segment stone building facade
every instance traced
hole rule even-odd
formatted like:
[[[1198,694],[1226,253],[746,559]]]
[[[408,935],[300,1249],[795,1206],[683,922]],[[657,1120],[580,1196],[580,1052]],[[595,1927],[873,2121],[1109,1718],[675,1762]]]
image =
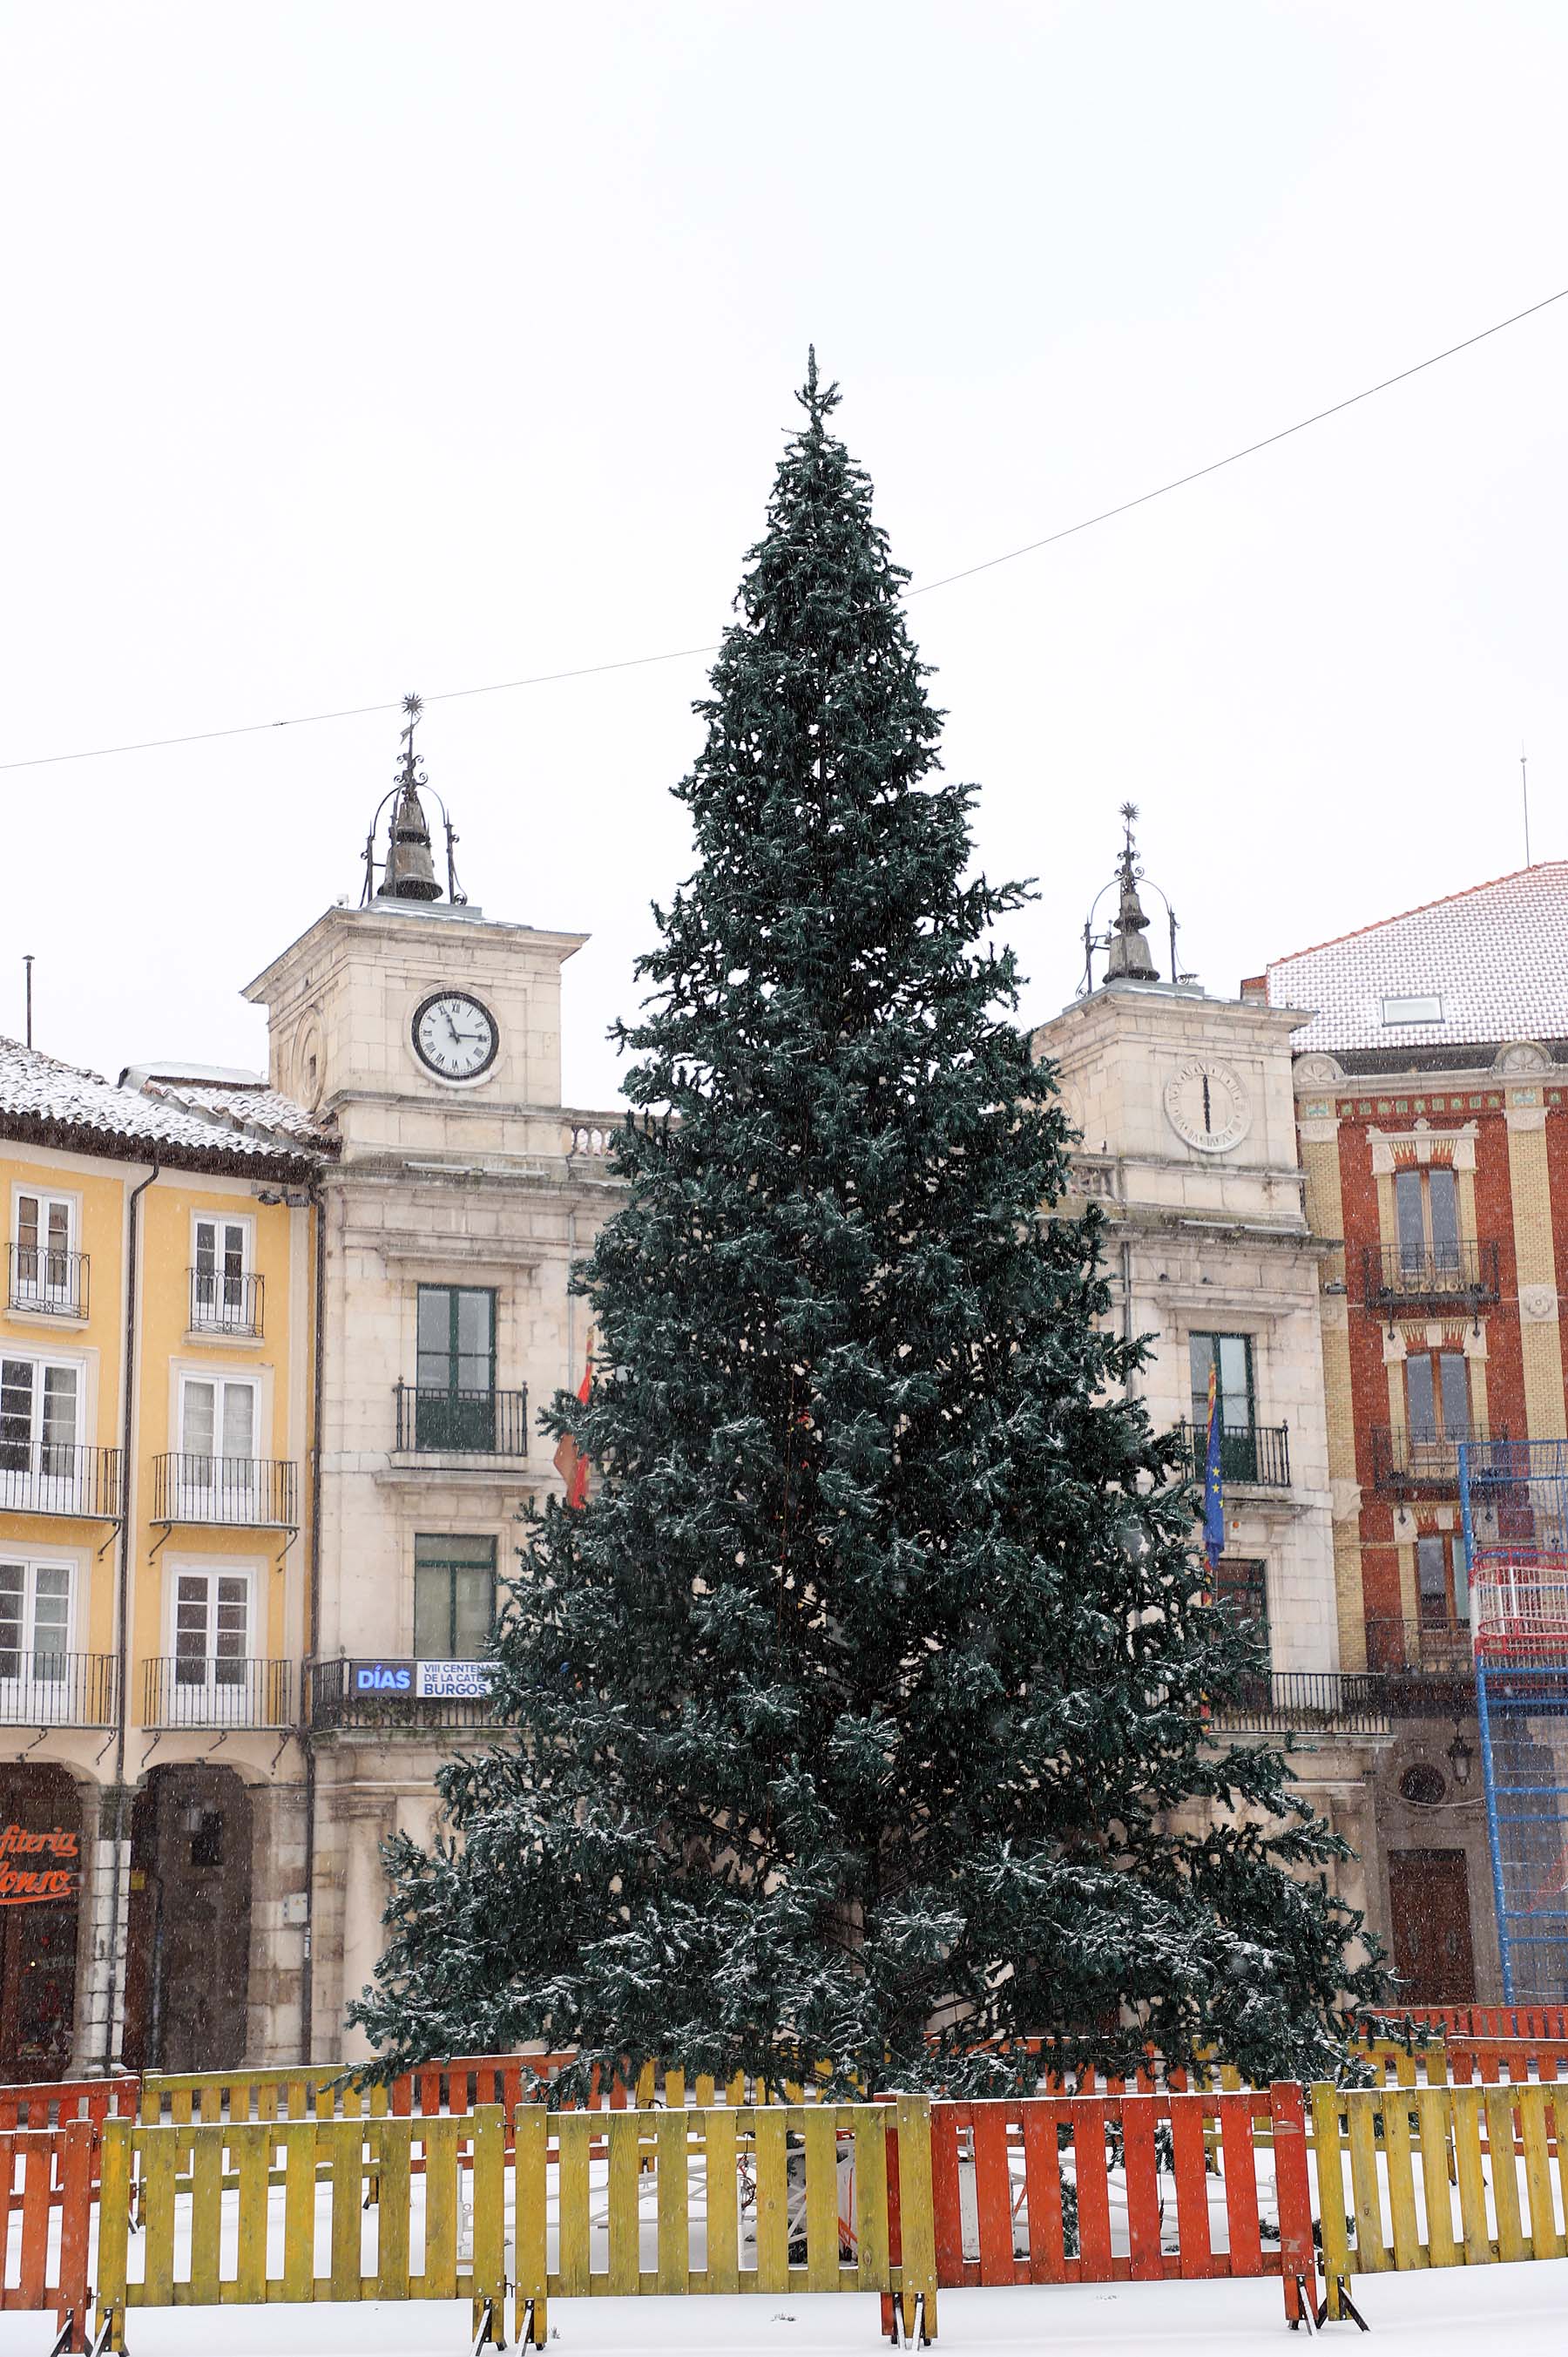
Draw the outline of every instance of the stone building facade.
[[[1072,1157],[1079,1191],[1068,1211],[1094,1200],[1102,1212],[1114,1316],[1127,1338],[1147,1337],[1152,1355],[1137,1382],[1157,1430],[1184,1426],[1199,1472],[1204,1457],[1208,1368],[1217,1369],[1226,1536],[1216,1583],[1220,1593],[1265,1632],[1273,1674],[1228,1726],[1293,1736],[1303,1793],[1361,1856],[1370,1848],[1370,1757],[1388,1738],[1381,1719],[1339,1677],[1330,1468],[1319,1334],[1319,1274],[1326,1248],[1308,1224],[1296,1146],[1291,1041],[1306,1017],[1293,1006],[1212,997],[1188,981],[1160,980],[1143,943],[1130,963],[1032,1032],[1033,1054],[1055,1065],[1066,1110],[1081,1139]],[[1359,1864],[1340,1869],[1341,1893],[1359,1907],[1368,1900]]]
[[[333,908],[249,986],[246,996],[268,1008],[272,1082],[331,1125],[337,1150],[319,1178],[324,1221],[317,1561],[306,1701],[312,1784],[310,2054],[327,2061],[364,2049],[345,2032],[344,2006],[368,1981],[381,1949],[384,1886],[379,1845],[396,1830],[429,1838],[435,1770],[467,1729],[486,1726],[481,1653],[518,1547],[520,1511],[560,1483],[537,1426],[537,1407],[582,1372],[585,1315],[566,1284],[618,1190],[605,1165],[610,1116],[571,1114],[560,1103],[560,971],[585,938],[486,919],[478,908],[424,899],[377,899],[362,909]]]

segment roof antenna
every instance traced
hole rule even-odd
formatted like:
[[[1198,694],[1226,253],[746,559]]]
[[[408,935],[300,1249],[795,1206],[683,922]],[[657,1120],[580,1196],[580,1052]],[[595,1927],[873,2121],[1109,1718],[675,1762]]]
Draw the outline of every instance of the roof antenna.
[[[1520,762],[1521,773],[1525,854],[1525,865],[1528,871],[1531,865],[1530,839],[1530,826],[1528,790],[1527,758],[1522,740]]]
[[[26,978],[25,999],[25,1036],[27,1047],[30,1049],[33,1046],[33,974],[34,953],[24,953],[23,959]]]

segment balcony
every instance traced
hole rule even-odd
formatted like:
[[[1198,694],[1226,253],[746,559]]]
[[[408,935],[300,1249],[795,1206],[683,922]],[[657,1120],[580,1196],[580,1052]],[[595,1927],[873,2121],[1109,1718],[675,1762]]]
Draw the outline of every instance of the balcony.
[[[278,1729],[292,1726],[292,1663],[285,1660],[271,1660],[235,1655],[210,1657],[183,1655],[145,1660],[143,1666],[143,1726],[166,1730],[227,1728]]]
[[[1467,1715],[1475,1709],[1475,1673],[1471,1634],[1467,1625],[1368,1615],[1365,1625],[1369,1673],[1384,1694],[1391,1716],[1407,1718],[1454,1718]]]
[[[416,1734],[423,1730],[491,1727],[492,1707],[488,1698],[422,1695],[413,1691],[420,1665],[411,1662],[375,1663],[330,1658],[306,1663],[306,1704],[310,1725],[318,1732],[361,1729],[383,1733],[399,1729]],[[409,1674],[409,1686],[401,1689],[364,1680],[360,1674],[368,1670]]]
[[[0,1724],[14,1726],[102,1727],[115,1724],[118,1663],[113,1655],[19,1650],[0,1645]]]
[[[11,1243],[8,1246],[8,1307],[26,1313],[53,1315],[74,1319],[85,1319],[89,1311],[90,1263],[88,1254]]]
[[[264,1279],[258,1274],[194,1268],[188,1269],[189,1328],[193,1333],[261,1339],[263,1329]]]
[[[1372,1486],[1382,1494],[1403,1497],[1433,1493],[1458,1494],[1458,1453],[1461,1440],[1485,1445],[1491,1437],[1485,1426],[1476,1426],[1458,1438],[1428,1432],[1410,1433],[1401,1426],[1373,1426],[1369,1428]],[[1495,1437],[1507,1439],[1506,1431]]]
[[[157,1523],[297,1528],[296,1469],[292,1461],[217,1458],[186,1452],[159,1455],[154,1458],[154,1507],[151,1520]]]
[[[1368,1616],[1365,1622],[1368,1668],[1393,1674],[1454,1674],[1473,1677],[1474,1661],[1471,1631],[1466,1624],[1428,1621],[1385,1616]]]
[[[1215,1707],[1210,1723],[1217,1733],[1311,1734],[1388,1737],[1392,1731],[1382,1680],[1364,1674],[1299,1671],[1277,1671],[1246,1679],[1236,1701]]]
[[[1222,1487],[1240,1485],[1283,1490],[1290,1487],[1288,1426],[1222,1429],[1220,1438],[1220,1472]],[[1187,1422],[1178,1427],[1185,1453],[1196,1479],[1203,1480],[1206,1463],[1208,1438],[1206,1426]]]
[[[119,1522],[122,1511],[122,1455],[121,1450],[49,1441],[0,1441],[0,1511],[63,1516],[84,1520]]]
[[[1438,1309],[1455,1307],[1469,1310],[1498,1300],[1499,1289],[1498,1244],[1471,1241],[1428,1246],[1396,1244],[1363,1247],[1364,1296],[1369,1308],[1378,1312],[1429,1308]]]
[[[405,1453],[523,1458],[527,1449],[527,1391],[459,1391],[418,1387],[399,1383],[396,1386],[396,1451]]]

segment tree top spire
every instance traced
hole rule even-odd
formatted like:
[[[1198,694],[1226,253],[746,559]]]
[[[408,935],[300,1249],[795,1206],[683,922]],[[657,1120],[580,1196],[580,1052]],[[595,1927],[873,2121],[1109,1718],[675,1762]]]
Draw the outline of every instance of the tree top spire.
[[[808,366],[805,385],[797,396],[814,425],[820,428],[827,416],[839,404],[841,396],[836,382],[831,382],[824,387],[820,384],[814,343],[808,347]]]

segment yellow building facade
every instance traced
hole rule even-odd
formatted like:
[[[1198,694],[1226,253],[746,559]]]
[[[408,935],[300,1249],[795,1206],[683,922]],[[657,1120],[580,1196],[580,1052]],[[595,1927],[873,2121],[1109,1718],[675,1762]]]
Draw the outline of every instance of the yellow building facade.
[[[0,2079],[77,2074],[156,2054],[167,2067],[289,2058],[300,2049],[307,1868],[299,1682],[309,1646],[317,1146],[269,1125],[277,1110],[266,1091],[141,1072],[115,1084],[13,1042],[0,1041],[0,1208],[6,1222],[0,1353]]]

